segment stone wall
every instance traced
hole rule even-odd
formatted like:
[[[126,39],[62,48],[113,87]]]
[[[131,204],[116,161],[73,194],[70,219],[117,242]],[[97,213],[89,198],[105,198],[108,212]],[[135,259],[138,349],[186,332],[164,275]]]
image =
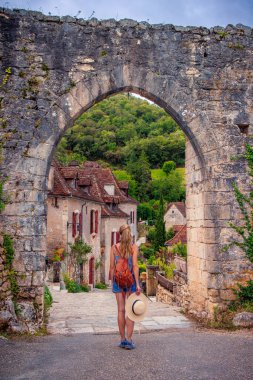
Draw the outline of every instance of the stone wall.
[[[159,284],[158,283],[156,290],[156,300],[163,303],[169,304],[173,304],[175,301],[175,297],[173,293],[163,287]]]
[[[252,75],[253,65],[252,55],[253,41],[252,29],[241,25],[222,28],[189,27],[185,28],[171,25],[151,25],[130,20],[87,20],[65,17],[45,16],[37,12],[14,11],[2,10],[0,14],[0,52],[3,68],[12,67],[12,73],[6,86],[1,91],[1,140],[3,144],[4,161],[1,169],[8,179],[5,185],[10,201],[0,219],[1,231],[8,232],[14,239],[15,255],[15,268],[21,274],[20,286],[23,302],[31,307],[34,299],[41,299],[33,305],[43,305],[43,281],[46,247],[46,185],[52,158],[57,144],[66,129],[73,125],[75,119],[97,102],[120,91],[134,92],[151,100],[167,111],[181,127],[187,138],[186,155],[188,262],[188,286],[190,297],[189,310],[195,313],[205,311],[211,318],[215,306],[226,303],[236,281],[243,282],[252,277],[253,271],[252,266],[241,251],[232,247],[225,253],[221,250],[222,246],[230,241],[234,233],[229,226],[229,221],[240,223],[242,216],[235,200],[232,184],[237,179],[242,191],[249,192],[245,162],[242,158],[232,162],[231,157],[243,154],[245,144],[253,133],[253,79]],[[42,306],[36,312],[36,321],[42,321]]]
[[[177,270],[174,270],[173,280],[174,282],[173,291],[174,299],[177,305],[182,307],[183,310],[188,311],[189,309],[190,302],[191,296],[189,292],[187,281],[187,274],[184,273]]]

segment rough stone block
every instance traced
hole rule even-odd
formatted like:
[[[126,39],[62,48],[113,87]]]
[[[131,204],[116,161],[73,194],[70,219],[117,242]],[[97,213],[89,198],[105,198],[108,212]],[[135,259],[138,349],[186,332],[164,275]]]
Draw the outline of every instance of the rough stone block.
[[[253,313],[249,312],[243,312],[236,314],[234,318],[233,319],[233,323],[235,326],[244,327],[253,327]]]
[[[231,301],[236,299],[236,295],[235,294],[232,290],[233,289],[228,289],[224,290],[221,290],[220,293],[220,298],[223,300],[227,300]]]
[[[18,286],[23,287],[29,287],[31,286],[32,278],[31,274],[18,274],[17,279]]]
[[[35,271],[34,273],[33,271],[33,276],[32,285],[35,286],[42,286],[44,283],[44,272],[42,271]]]

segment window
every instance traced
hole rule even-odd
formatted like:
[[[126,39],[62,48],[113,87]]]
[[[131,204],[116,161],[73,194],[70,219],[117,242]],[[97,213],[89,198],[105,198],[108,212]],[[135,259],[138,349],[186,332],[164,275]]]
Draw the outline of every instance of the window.
[[[92,234],[94,231],[94,217],[95,215],[94,210],[91,210],[90,215],[90,233]]]
[[[99,225],[99,215],[98,210],[91,210],[90,215],[90,231],[91,235],[93,233],[98,233]]]
[[[133,224],[134,224],[135,218],[135,213],[136,212],[132,211],[130,213],[130,223]]]
[[[110,195],[114,195],[115,193],[115,188],[113,184],[107,184],[109,185],[104,185],[104,190]]]
[[[95,233],[98,233],[98,226],[99,222],[98,218],[99,214],[98,216],[98,210],[96,210],[95,213]]]
[[[120,238],[120,236],[119,232],[113,231],[111,233],[111,246],[118,243]]]
[[[79,215],[79,236],[82,237],[83,230],[82,225],[84,224],[82,222],[83,216],[81,212]]]
[[[77,231],[77,213],[73,212],[72,215],[72,237],[75,238]]]

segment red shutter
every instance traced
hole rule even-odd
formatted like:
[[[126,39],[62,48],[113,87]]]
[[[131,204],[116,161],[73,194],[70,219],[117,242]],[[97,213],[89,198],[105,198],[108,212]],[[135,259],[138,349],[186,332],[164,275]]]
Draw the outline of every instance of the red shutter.
[[[74,211],[72,214],[72,237],[74,238],[76,235],[76,215]]]
[[[79,215],[79,235],[81,238],[83,233],[82,228],[82,221],[83,217],[81,212]]]
[[[111,232],[111,246],[115,245],[114,244],[114,232]]]
[[[116,232],[116,244],[119,242],[120,238],[120,233],[118,232]]]
[[[90,215],[90,232],[92,235],[93,231],[93,210],[91,210]]]
[[[98,218],[98,210],[96,210],[95,213],[95,233],[98,233],[98,221],[99,223]]]

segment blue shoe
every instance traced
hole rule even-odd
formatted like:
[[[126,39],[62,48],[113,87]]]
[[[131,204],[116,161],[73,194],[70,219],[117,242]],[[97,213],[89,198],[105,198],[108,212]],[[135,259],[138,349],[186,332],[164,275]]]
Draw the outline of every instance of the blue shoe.
[[[126,339],[126,343],[124,348],[130,350],[135,349],[136,348],[135,344],[131,341],[127,341]]]
[[[124,340],[122,340],[118,345],[118,347],[123,348],[125,348],[126,344],[128,343],[126,339]]]

